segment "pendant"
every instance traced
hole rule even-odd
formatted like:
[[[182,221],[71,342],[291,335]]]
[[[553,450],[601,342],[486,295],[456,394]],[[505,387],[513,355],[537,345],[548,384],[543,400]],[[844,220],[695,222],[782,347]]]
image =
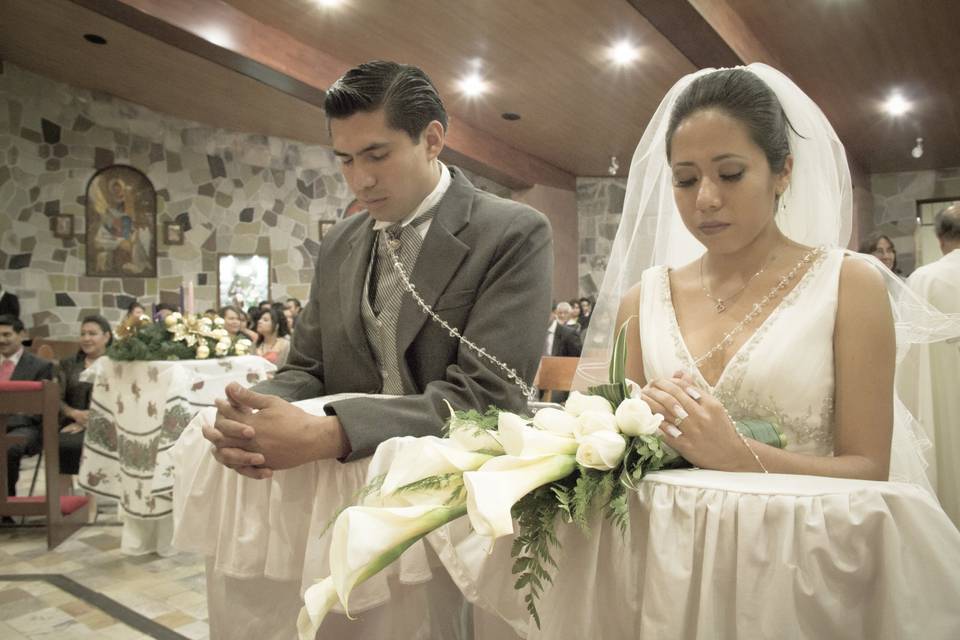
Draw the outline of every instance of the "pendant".
[[[717,299],[715,307],[718,314],[725,312],[727,309],[725,302],[721,299]]]

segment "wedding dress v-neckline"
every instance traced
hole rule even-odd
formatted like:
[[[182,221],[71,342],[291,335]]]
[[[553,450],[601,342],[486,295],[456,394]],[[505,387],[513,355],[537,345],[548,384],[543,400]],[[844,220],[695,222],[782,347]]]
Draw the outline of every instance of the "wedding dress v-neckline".
[[[685,338],[680,328],[673,297],[669,268],[663,267],[662,277],[666,300],[669,308],[669,317],[672,330],[676,332],[681,346],[688,370],[713,394],[720,388],[733,364],[746,352],[758,335],[762,335],[775,321],[776,317],[780,315],[783,308],[792,302],[806,286],[806,282],[824,261],[825,252],[820,252],[814,259],[795,285],[780,300],[772,310],[741,345],[736,349],[731,357],[727,360],[715,382],[711,384],[701,370],[688,346]]]

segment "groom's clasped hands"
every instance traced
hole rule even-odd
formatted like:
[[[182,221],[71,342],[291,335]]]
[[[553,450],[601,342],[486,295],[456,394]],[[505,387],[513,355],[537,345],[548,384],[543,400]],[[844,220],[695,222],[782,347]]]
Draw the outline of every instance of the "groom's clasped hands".
[[[348,452],[347,440],[336,416],[314,416],[278,397],[255,392],[234,383],[226,387],[226,399],[218,399],[216,419],[212,425],[205,424],[202,429],[203,435],[214,447],[213,454],[217,461],[245,476],[256,479],[266,479],[272,477],[273,471],[295,467],[315,460],[345,456]]]

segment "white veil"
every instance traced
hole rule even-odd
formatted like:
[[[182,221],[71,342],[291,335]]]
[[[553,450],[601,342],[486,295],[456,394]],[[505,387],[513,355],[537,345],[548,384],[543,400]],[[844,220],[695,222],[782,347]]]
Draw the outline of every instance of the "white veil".
[[[666,132],[676,100],[695,78],[716,71],[706,69],[683,77],[672,87],[649,122],[632,160],[621,219],[585,339],[574,387],[580,389],[607,381],[607,366],[616,330],[615,323],[621,298],[640,278],[643,271],[654,265],[680,266],[696,259],[705,249],[684,226],[673,197],[672,176],[666,155]],[[789,239],[808,246],[847,247],[852,229],[852,194],[851,179],[844,148],[821,109],[785,75],[764,64],[753,64],[745,67],[772,88],[792,125],[788,138],[794,161],[791,179],[776,217],[778,226]],[[874,258],[851,253],[867,261],[883,273],[894,310],[897,333],[898,365],[912,344],[932,342],[960,335],[960,318],[944,316],[931,308]],[[931,445],[897,396],[891,462],[891,479],[920,483],[928,487],[922,451]]]

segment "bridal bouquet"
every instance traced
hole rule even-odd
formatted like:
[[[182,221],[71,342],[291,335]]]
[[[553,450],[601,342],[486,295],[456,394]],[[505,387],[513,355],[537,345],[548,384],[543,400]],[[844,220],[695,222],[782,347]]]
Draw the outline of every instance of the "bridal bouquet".
[[[330,554],[331,575],[307,589],[297,624],[301,640],[312,639],[326,614],[338,601],[347,612],[350,590],[397,559],[412,544],[438,527],[466,515],[476,533],[492,540],[516,533],[512,546],[516,590],[522,590],[527,608],[539,628],[536,601],[550,581],[549,568],[557,566],[551,551],[556,547],[555,525],[558,517],[588,532],[589,516],[597,508],[624,533],[629,523],[629,494],[647,472],[689,465],[663,443],[658,433],[664,417],[654,413],[639,395],[640,387],[624,378],[625,337],[621,329],[611,360],[610,383],[590,388],[588,394],[572,392],[563,409],[543,408],[530,418],[491,408],[485,413],[452,411],[445,437],[404,438],[387,472],[375,478],[357,495],[357,504],[338,513],[333,524]],[[735,425],[743,435],[780,448],[785,444],[781,432],[771,423],[753,421]]]
[[[125,361],[203,359],[248,354],[252,348],[252,342],[245,338],[232,338],[224,327],[224,320],[218,316],[214,318],[189,314],[185,316],[177,312],[169,315],[161,322],[155,323],[147,316],[126,319],[116,328],[117,341],[107,349],[107,354],[111,359]]]

